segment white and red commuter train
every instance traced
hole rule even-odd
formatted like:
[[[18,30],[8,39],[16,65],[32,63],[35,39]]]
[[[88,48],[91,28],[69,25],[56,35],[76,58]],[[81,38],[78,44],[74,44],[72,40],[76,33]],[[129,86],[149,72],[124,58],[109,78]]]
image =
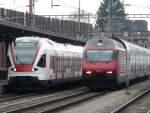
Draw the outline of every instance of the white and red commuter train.
[[[7,75],[6,62],[6,49],[5,42],[0,42],[0,80],[5,79],[6,80],[7,79]]]
[[[30,88],[46,88],[56,83],[67,81],[77,80],[81,80],[82,76],[82,65],[83,47],[81,46],[77,46],[69,44],[67,44],[57,43],[49,39],[38,37],[19,37],[11,44],[9,45],[8,54],[10,61],[8,69],[8,86],[12,88],[19,88],[23,86],[23,87]]]
[[[103,39],[102,40],[96,39],[92,39],[88,41],[84,49],[83,64],[82,62],[83,78],[86,85],[86,86],[92,89],[96,89],[107,88],[118,85],[119,84],[125,83],[128,85],[129,82],[136,79],[144,77],[145,78],[149,76],[150,76],[150,49],[147,49],[143,47],[133,44],[121,39],[103,37]]]

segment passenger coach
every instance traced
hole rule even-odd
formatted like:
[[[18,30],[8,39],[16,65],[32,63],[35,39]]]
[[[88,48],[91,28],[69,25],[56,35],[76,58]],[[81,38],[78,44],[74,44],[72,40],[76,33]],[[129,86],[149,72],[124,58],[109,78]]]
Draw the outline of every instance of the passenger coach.
[[[107,88],[118,85],[119,84],[125,83],[127,81],[129,82],[135,79],[146,77],[150,76],[150,50],[140,46],[133,44],[121,39],[102,37],[104,38],[100,40],[98,39],[92,39],[88,41],[84,49],[84,53],[82,67],[82,71],[84,81],[87,87],[91,88],[92,89]]]
[[[68,81],[79,80],[81,80],[82,74],[81,68],[82,60],[82,54],[83,50],[81,46],[77,46],[69,44],[61,43],[57,43],[51,40],[45,38],[37,37],[19,37],[11,44],[9,46],[8,56],[10,61],[8,69],[8,81],[10,88],[18,88],[22,87],[29,88],[47,88],[52,85],[56,83]]]

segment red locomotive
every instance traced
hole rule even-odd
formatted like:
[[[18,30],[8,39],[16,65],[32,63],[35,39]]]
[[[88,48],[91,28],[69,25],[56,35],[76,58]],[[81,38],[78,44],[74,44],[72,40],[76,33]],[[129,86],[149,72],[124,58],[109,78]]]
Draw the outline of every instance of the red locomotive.
[[[86,86],[92,89],[108,88],[116,85],[124,83],[128,80],[128,82],[135,79],[143,77],[148,77],[150,74],[150,50],[128,42],[121,39],[109,38],[105,37],[101,40],[97,39],[92,39],[88,41],[84,49],[83,61],[82,66],[82,70],[83,78],[85,82]]]

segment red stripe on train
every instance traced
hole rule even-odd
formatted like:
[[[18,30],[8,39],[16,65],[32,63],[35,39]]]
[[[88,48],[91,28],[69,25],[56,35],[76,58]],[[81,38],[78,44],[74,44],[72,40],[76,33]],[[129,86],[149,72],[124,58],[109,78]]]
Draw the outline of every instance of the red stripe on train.
[[[15,65],[16,71],[17,72],[31,72],[32,70],[32,64],[17,64]]]

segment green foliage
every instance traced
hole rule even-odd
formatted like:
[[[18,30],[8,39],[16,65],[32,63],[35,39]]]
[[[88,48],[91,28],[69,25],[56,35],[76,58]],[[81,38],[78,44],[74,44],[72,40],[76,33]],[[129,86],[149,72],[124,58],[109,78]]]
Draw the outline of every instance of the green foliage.
[[[125,15],[126,17],[125,11],[123,5],[120,1],[121,0],[103,0],[103,2],[101,2],[100,6],[97,12],[98,18],[97,16],[96,24],[99,26],[101,26],[103,22],[104,25],[107,24],[108,20],[109,19],[114,22],[114,21],[117,22],[121,22],[125,20]]]

